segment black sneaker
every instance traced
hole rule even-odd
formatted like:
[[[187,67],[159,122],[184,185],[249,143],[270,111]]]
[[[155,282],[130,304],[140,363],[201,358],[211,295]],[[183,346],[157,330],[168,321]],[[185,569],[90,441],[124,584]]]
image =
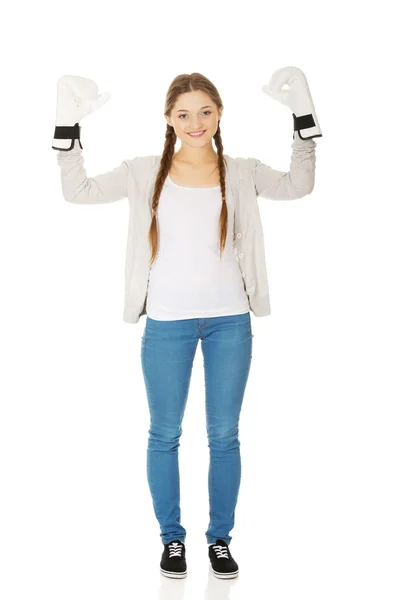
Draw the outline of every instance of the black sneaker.
[[[208,545],[209,553],[209,557],[212,570],[215,576],[219,578],[233,578],[239,575],[238,565],[231,555],[228,544],[223,539],[217,539],[216,544]]]
[[[184,541],[174,540],[167,544],[164,544],[164,549],[160,564],[161,573],[165,576],[175,578],[183,578],[187,576],[187,568],[185,555],[186,553]]]

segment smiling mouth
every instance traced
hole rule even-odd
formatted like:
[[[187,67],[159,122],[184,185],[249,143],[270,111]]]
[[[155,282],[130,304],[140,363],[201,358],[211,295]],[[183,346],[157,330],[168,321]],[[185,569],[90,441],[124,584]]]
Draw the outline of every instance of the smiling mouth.
[[[187,134],[190,135],[192,137],[200,137],[204,134],[205,130],[200,130],[199,132],[195,132],[189,133]]]

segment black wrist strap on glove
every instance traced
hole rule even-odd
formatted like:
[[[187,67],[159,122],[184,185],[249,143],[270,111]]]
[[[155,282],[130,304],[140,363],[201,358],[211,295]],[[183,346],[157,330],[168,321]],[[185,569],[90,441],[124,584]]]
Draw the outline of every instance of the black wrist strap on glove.
[[[314,137],[322,137],[322,134],[313,135],[308,138],[304,137],[300,134],[300,130],[307,129],[315,126],[316,124],[312,114],[303,115],[298,117],[292,112],[294,128],[294,132],[297,131],[300,138],[304,140],[307,139],[311,139]],[[293,133],[293,140],[295,137],[295,133]]]
[[[70,148],[66,149],[58,148],[54,148],[61,150],[69,150],[73,148],[74,144],[74,140],[77,139],[82,150],[83,148],[80,139],[80,132],[81,128],[78,122],[73,126],[55,126],[55,132],[53,138],[54,141],[58,139],[67,139],[71,140],[72,144]]]

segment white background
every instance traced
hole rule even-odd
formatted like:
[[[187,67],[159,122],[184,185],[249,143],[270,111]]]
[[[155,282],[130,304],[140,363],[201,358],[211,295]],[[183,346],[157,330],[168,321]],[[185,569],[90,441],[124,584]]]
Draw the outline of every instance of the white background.
[[[245,597],[317,600],[399,598],[399,333],[399,307],[398,64],[399,46],[394,4],[298,2],[152,2],[35,2],[9,6],[2,22],[2,59],[1,292],[0,551],[2,600],[67,600],[119,598],[236,600]],[[146,453],[149,417],[139,350],[146,318],[133,326],[122,321],[128,200],[106,205],[78,206],[64,201],[53,140],[58,78],[66,73],[89,77],[113,98],[82,122],[82,143],[88,177],[107,171],[133,156],[162,153],[166,123],[163,114],[166,90],[176,74],[200,71],[216,84],[225,105],[221,127],[224,151],[231,156],[255,157],[277,169],[289,169],[293,126],[291,110],[261,92],[275,70],[288,65],[300,67],[306,75],[323,135],[317,139],[316,183],[312,195],[290,202],[258,200],[263,223],[272,315],[252,319],[253,358],[240,421],[242,479],[230,549],[241,570],[238,580],[219,581],[210,573],[205,533],[208,523],[208,451],[205,420],[203,357],[198,343],[180,447],[182,525],[187,529],[187,580],[168,580],[158,573],[163,548],[146,478]]]

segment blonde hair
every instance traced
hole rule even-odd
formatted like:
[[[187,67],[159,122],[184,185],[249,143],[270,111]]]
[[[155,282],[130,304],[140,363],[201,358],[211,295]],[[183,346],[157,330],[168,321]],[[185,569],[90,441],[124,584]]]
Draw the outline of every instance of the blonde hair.
[[[173,127],[167,124],[164,147],[156,179],[152,201],[152,219],[148,236],[151,252],[150,268],[154,261],[158,250],[158,236],[156,216],[159,200],[164,183],[171,166],[177,137]],[[213,83],[200,73],[177,75],[169,86],[166,96],[164,115],[170,117],[172,110],[181,94],[199,90],[206,92],[212,99],[220,110],[224,107],[219,94]],[[218,122],[218,128],[214,136],[215,143],[217,151],[220,186],[222,197],[222,204],[219,222],[220,228],[220,259],[226,243],[228,218],[226,200],[225,167],[220,127]]]

